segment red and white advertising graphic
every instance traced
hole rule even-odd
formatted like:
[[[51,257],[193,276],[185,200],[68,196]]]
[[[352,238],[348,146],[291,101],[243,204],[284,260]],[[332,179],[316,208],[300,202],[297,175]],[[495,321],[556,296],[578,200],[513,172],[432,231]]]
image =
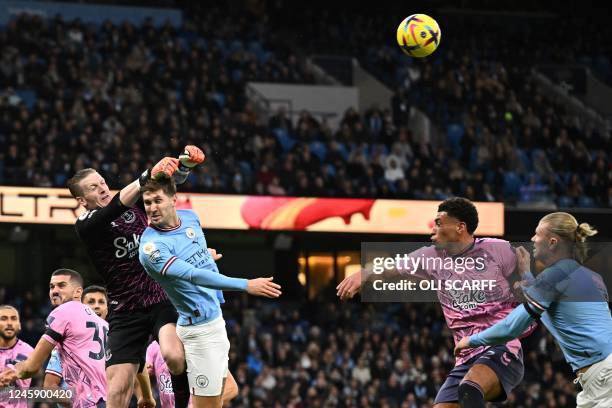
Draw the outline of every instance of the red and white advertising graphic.
[[[334,198],[254,196],[178,193],[177,208],[191,208],[199,215],[203,228],[245,230],[249,229],[357,233],[384,233],[426,235],[430,233],[440,201]],[[0,187],[0,222],[55,224],[73,224],[77,216],[83,211],[65,189],[13,187]],[[476,235],[499,236],[504,235],[504,208],[502,203],[492,203],[476,202],[480,220]]]

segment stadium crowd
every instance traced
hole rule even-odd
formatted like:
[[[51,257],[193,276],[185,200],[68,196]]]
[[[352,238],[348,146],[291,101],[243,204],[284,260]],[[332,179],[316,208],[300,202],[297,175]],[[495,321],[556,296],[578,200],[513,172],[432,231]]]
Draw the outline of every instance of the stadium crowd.
[[[417,408],[431,406],[437,391],[454,364],[453,341],[438,304],[363,304],[359,302],[338,303],[330,291],[310,302],[262,302],[230,294],[223,308],[231,343],[230,368],[240,388],[239,396],[232,403],[232,407],[394,407]],[[504,406],[521,407],[575,407],[575,388],[572,375],[553,339],[542,327],[522,342],[524,347],[525,375],[523,382],[513,392]],[[51,310],[43,290],[10,291],[0,288],[0,303],[11,303],[20,310],[22,323],[21,339],[33,345],[44,330],[44,317]]]
[[[337,129],[304,110],[295,121],[282,109],[263,119],[245,95],[246,81],[314,83],[316,79],[298,52],[265,28],[266,19],[250,19],[248,14],[229,14],[208,5],[198,13],[190,13],[184,27],[154,27],[152,23],[92,26],[76,21],[22,16],[0,30],[0,184],[63,187],[73,172],[86,167],[100,168],[113,188],[122,187],[159,158],[188,144],[200,145],[207,154],[207,164],[193,172],[183,190],[216,193],[436,199],[459,195],[478,201],[553,202],[562,207],[612,207],[611,136],[578,120],[559,105],[548,100],[528,74],[533,60],[525,60],[524,47],[494,44],[489,40],[509,41],[501,32],[480,44],[474,28],[466,31],[471,52],[462,52],[462,43],[443,35],[445,50],[425,62],[408,59],[394,46],[381,46],[383,32],[374,24],[346,18],[343,25],[329,12],[301,19],[315,25],[308,30],[317,34],[303,39],[302,50],[339,51],[344,43],[369,69],[395,90],[390,109],[372,108],[363,114],[348,108]],[[268,303],[230,294],[224,310],[231,342],[230,367],[241,389],[232,407],[428,407],[453,363],[453,340],[437,305],[338,303],[330,292],[313,301],[300,303]],[[575,405],[572,376],[551,336],[541,328],[525,340],[525,380],[510,396],[507,407],[562,407]],[[20,310],[22,323],[21,339],[34,346],[44,327],[44,318],[50,310],[44,289],[17,291],[0,286],[0,304],[11,303]],[[442,129],[447,143],[440,145],[409,128],[407,118],[412,106],[423,110]],[[605,74],[606,61],[595,54],[579,56],[586,62],[597,61]],[[356,36],[346,35],[349,25],[362,27]]]
[[[396,46],[367,46],[381,37],[373,25],[363,24],[352,43],[370,38],[354,51],[362,54],[362,62],[396,89],[390,109],[373,108],[362,114],[353,109],[347,110],[337,130],[305,110],[293,121],[289,112],[272,112],[266,120],[244,94],[246,81],[313,83],[315,77],[299,55],[263,24],[274,17],[251,19],[248,14],[224,14],[220,9],[205,8],[191,14],[182,28],[154,27],[152,23],[92,26],[77,21],[47,20],[26,16],[19,17],[0,32],[0,83],[3,89],[0,101],[0,183],[8,185],[64,186],[67,177],[83,167],[101,168],[110,184],[118,188],[162,156],[176,152],[187,142],[202,146],[207,155],[207,165],[190,177],[186,190],[222,193],[437,199],[459,194],[475,200],[517,202],[553,202],[562,207],[609,207],[612,203],[611,136],[579,122],[556,104],[549,102],[526,73],[530,65],[510,63],[525,55],[509,46],[500,47],[475,35],[476,28],[468,30],[470,53],[461,52],[464,42],[442,36],[445,50],[424,62],[405,58]],[[445,143],[437,143],[409,128],[407,118],[412,106],[424,110],[445,133]],[[324,12],[314,20],[324,31],[303,41],[304,48],[321,45],[317,38],[331,39],[326,46],[332,49],[346,27]]]

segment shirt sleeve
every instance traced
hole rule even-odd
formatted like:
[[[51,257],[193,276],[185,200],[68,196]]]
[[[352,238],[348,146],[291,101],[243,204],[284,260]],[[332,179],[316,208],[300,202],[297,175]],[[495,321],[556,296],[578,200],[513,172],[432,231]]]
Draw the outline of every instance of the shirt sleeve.
[[[504,242],[499,244],[500,246],[500,252],[501,268],[503,276],[507,278],[511,276],[516,270],[517,266],[517,257],[515,252],[513,248],[509,242]]]
[[[42,337],[54,345],[56,345],[64,339],[66,331],[70,321],[70,318],[67,313],[64,313],[64,309],[61,305],[51,313],[47,319],[45,332]]]
[[[168,246],[164,243],[158,240],[154,242],[152,240],[141,245],[139,250],[141,263],[149,273],[175,278],[191,282],[197,285],[212,289],[225,290],[234,290],[245,291],[248,283],[247,279],[232,278],[211,270],[201,268],[197,268],[172,254]]]
[[[93,236],[99,232],[106,229],[112,221],[119,217],[124,212],[130,208],[122,204],[119,198],[121,193],[117,193],[111,200],[107,206],[87,211],[79,216],[75,225],[79,237]]]
[[[470,336],[469,341],[470,347],[485,346],[489,345],[502,344],[519,337],[531,324],[535,320],[533,315],[529,312],[526,305],[522,304],[517,307],[505,318],[489,328],[477,334]]]
[[[399,274],[407,276],[412,276],[423,279],[428,278],[431,274],[431,270],[429,270],[423,260],[429,258],[434,258],[439,256],[436,251],[431,245],[426,247],[420,248],[408,254],[406,259],[402,258],[397,268]]]
[[[61,378],[63,378],[62,371],[62,367],[61,363],[57,349],[54,349],[52,352],[44,372],[49,373],[55,375]]]
[[[527,285],[523,287],[523,293],[531,310],[535,311],[539,316],[548,309],[553,302],[557,301],[569,283],[569,276],[565,273],[563,269],[554,266],[546,269],[541,273]]]

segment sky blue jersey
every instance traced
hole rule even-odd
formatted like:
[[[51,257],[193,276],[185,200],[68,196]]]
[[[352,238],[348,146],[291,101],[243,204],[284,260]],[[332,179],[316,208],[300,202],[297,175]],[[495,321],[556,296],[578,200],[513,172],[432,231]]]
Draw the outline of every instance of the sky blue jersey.
[[[247,279],[233,278],[220,274],[216,264],[207,250],[207,244],[197,215],[192,210],[177,210],[179,225],[174,228],[164,230],[149,226],[142,235],[139,250],[139,259],[148,274],[162,286],[178,312],[179,316],[178,325],[185,325],[205,323],[213,320],[221,315],[220,305],[223,301],[222,290],[247,290]]]
[[[612,351],[612,318],[608,304],[608,292],[600,275],[571,259],[563,259],[547,268],[535,278],[529,273],[530,283],[522,289],[527,302],[517,308],[503,320],[486,330],[470,337],[470,346],[498,344],[520,335],[534,319],[540,319],[556,340],[566,359],[574,371],[593,364],[606,358]]]

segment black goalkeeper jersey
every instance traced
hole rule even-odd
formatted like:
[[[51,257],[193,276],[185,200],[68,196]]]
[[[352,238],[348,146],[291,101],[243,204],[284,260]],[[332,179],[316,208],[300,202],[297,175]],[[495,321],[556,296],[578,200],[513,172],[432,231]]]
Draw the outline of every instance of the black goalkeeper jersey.
[[[104,278],[110,302],[110,308],[114,311],[130,311],[150,306],[167,300],[167,296],[161,286],[150,277],[139,262],[138,251],[141,235],[149,224],[141,200],[132,208],[124,206],[120,201],[118,192],[106,207],[86,211],[77,219],[75,226],[77,234],[87,247],[88,253],[97,270]]]

